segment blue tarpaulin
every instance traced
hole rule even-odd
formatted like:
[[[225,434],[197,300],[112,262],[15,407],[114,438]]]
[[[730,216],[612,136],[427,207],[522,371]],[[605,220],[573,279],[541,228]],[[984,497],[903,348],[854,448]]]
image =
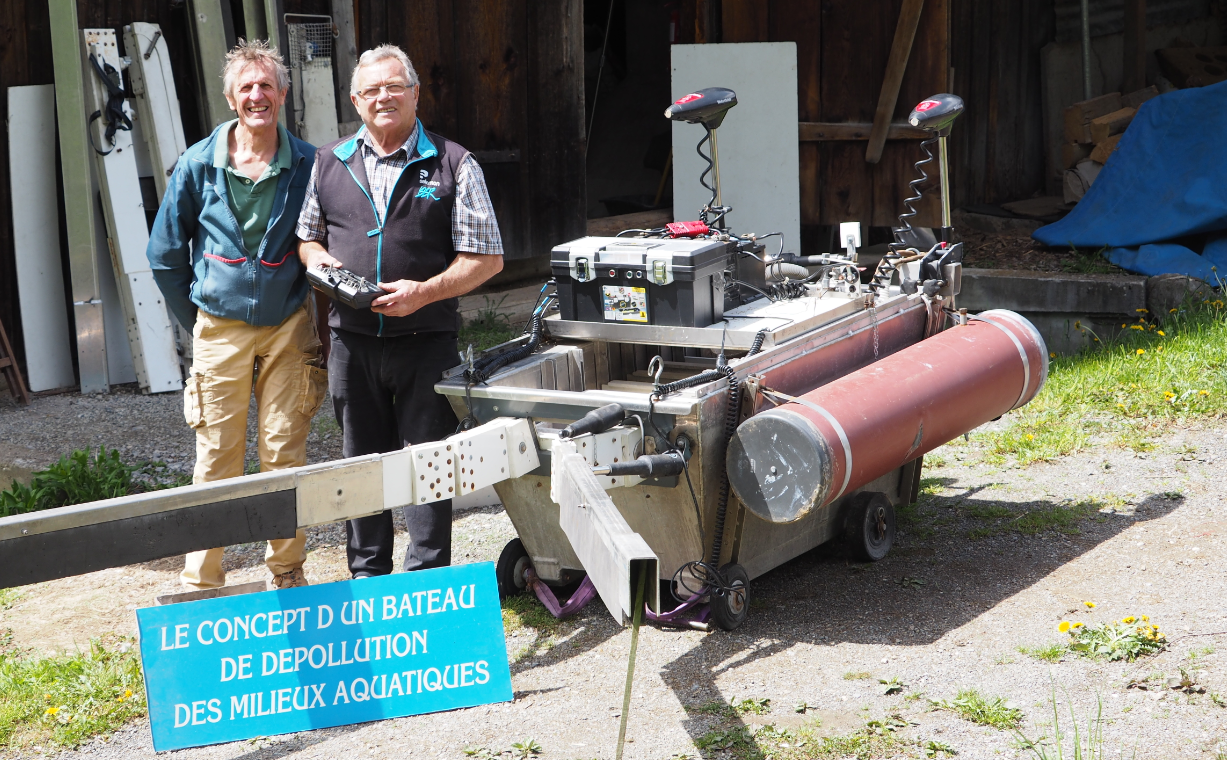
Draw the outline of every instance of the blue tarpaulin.
[[[1032,237],[1049,246],[1109,249],[1105,254],[1114,265],[1145,275],[1176,273],[1196,277],[1217,286],[1219,277],[1227,278],[1227,141],[1223,137],[1227,118],[1227,81],[1218,84],[1166,93],[1143,104],[1110,158],[1085,196],[1064,219],[1036,230]],[[1177,240],[1206,234],[1206,245],[1201,255]]]

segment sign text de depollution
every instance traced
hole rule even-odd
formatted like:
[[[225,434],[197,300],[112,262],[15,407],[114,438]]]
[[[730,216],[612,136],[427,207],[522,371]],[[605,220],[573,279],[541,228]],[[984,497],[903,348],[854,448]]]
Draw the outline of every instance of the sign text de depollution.
[[[432,570],[288,590],[223,598],[141,610],[142,647],[156,741],[159,731],[179,738],[155,743],[166,749],[223,741],[242,735],[263,735],[492,702],[490,688],[509,699],[510,682],[497,593],[491,572],[473,582],[420,584]],[[165,680],[149,668],[151,660],[174,668],[173,688],[155,689],[155,681]],[[223,727],[231,724],[256,723],[260,728]],[[475,566],[440,569],[453,572]]]

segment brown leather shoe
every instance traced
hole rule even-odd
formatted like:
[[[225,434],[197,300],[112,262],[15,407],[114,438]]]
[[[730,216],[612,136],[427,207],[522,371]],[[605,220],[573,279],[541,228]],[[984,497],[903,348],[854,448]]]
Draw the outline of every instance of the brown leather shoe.
[[[269,590],[274,590],[305,586],[310,585],[305,576],[304,570],[300,567],[282,574],[276,575],[268,582]]]

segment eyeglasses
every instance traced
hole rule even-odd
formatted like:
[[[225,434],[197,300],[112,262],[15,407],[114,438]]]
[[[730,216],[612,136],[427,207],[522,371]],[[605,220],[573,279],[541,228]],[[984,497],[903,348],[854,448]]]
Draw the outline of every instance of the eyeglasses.
[[[403,95],[407,89],[407,85],[396,83],[391,83],[383,85],[370,87],[360,90],[358,94],[364,99],[369,101],[378,98],[381,92],[386,92],[388,96],[397,97]]]

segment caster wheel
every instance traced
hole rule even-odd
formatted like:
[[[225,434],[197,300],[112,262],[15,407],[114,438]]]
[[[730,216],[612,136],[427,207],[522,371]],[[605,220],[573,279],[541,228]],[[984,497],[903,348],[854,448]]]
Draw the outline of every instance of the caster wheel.
[[[533,565],[520,539],[516,538],[507,543],[496,562],[496,578],[500,599],[504,599],[524,592],[527,587],[526,571]]]
[[[896,526],[894,508],[885,494],[874,492],[864,492],[853,496],[848,509],[847,526],[847,537],[850,548],[855,557],[862,561],[875,562],[884,558],[889,552],[893,544]]]
[[[720,572],[726,583],[731,587],[731,591],[719,591],[711,593],[711,617],[715,625],[725,631],[732,631],[739,627],[747,617],[749,607],[748,576],[744,568],[737,563],[729,563],[721,568]]]

